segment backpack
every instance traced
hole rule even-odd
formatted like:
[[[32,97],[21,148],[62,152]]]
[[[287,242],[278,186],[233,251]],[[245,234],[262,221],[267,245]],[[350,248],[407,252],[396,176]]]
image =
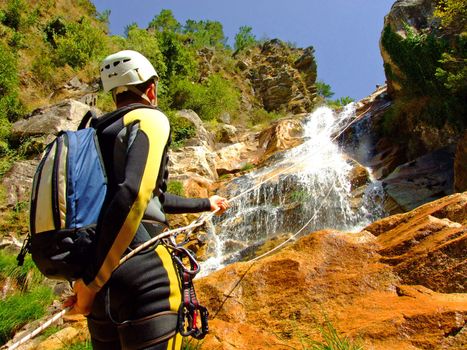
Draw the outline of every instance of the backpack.
[[[61,131],[56,137],[46,148],[34,175],[30,203],[30,232],[17,259],[20,266],[23,262],[25,255],[29,250],[37,267],[45,276],[55,279],[63,279],[71,281],[81,277],[87,262],[91,258],[97,221],[106,195],[107,183],[104,166],[101,156],[95,127],[85,127],[90,119],[97,119],[90,110],[82,120],[77,131]]]
[[[93,258],[96,239],[96,228],[107,190],[107,179],[97,137],[97,129],[106,127],[131,110],[148,106],[140,104],[132,104],[98,118],[90,111],[83,117],[77,131],[61,131],[57,136],[46,148],[35,173],[32,187],[30,205],[30,231],[17,258],[18,264],[22,266],[26,254],[30,252],[34,262],[43,275],[49,278],[72,281],[83,277],[84,272]],[[89,121],[91,126],[86,127]]]

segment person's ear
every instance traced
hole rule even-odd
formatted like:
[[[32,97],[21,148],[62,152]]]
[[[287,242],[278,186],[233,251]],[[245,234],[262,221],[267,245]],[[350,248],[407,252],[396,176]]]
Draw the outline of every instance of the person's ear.
[[[157,106],[157,94],[156,87],[155,83],[153,83],[149,85],[145,92],[146,96],[151,100],[154,106]]]

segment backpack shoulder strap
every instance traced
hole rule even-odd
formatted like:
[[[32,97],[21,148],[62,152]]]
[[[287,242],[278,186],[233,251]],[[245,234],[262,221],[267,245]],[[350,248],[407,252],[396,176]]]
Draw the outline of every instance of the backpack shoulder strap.
[[[139,103],[135,103],[119,108],[112,112],[106,114],[98,118],[92,118],[90,126],[96,129],[101,129],[106,127],[114,122],[123,116],[127,113],[133,110],[140,108],[145,108],[158,109],[155,107]]]
[[[97,119],[97,117],[94,110],[92,109],[90,109],[84,116],[79,124],[77,129],[80,130],[85,128],[90,120],[92,125],[92,120]]]

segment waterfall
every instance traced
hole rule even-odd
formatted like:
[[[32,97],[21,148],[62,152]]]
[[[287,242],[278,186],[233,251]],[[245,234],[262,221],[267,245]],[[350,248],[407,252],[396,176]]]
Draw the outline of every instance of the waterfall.
[[[294,148],[274,156],[274,161],[268,161],[268,165],[232,181],[226,188],[228,199],[243,194],[236,200],[231,203],[231,209],[224,215],[215,219],[211,229],[215,242],[211,257],[203,264],[206,270],[216,269],[226,262],[234,261],[239,258],[239,254],[270,238],[280,235],[292,235],[311,219],[305,231],[306,233],[326,228],[348,231],[358,230],[384,214],[381,206],[383,191],[379,182],[372,182],[358,200],[351,190],[351,180],[352,162],[334,139],[355,117],[355,105],[350,103],[339,114],[326,107],[320,107],[304,119],[304,143]],[[247,189],[256,188],[244,194]]]

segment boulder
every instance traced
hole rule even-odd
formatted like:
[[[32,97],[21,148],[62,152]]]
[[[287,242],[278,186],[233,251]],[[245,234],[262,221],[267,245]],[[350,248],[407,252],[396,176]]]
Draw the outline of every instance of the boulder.
[[[385,223],[379,222],[358,233],[346,233],[328,230],[315,232],[299,239],[285,248],[255,262],[235,263],[206,277],[195,281],[199,300],[209,308],[211,315],[210,332],[201,345],[201,349],[277,349],[302,348],[304,344],[322,339],[322,329],[332,325],[338,335],[359,341],[364,349],[458,349],[467,343],[466,333],[462,331],[467,319],[467,297],[465,293],[443,291],[446,286],[466,287],[465,278],[461,281],[462,270],[465,277],[465,257],[458,255],[466,245],[465,216],[467,193],[447,197],[409,213],[399,215]],[[398,240],[404,240],[411,244],[411,253],[402,257],[397,266],[387,257]],[[430,282],[427,278],[411,279],[404,274],[428,276],[429,272],[423,264],[435,250],[440,250],[451,259],[432,259],[430,268],[437,282]],[[418,246],[413,241],[423,222],[424,239]],[[440,223],[431,226],[432,216],[445,224],[440,232]],[[456,218],[464,218],[464,223],[451,221]],[[418,259],[422,260],[418,265],[409,263]],[[450,277],[451,269],[457,273]]]
[[[257,147],[248,142],[240,142],[234,144],[223,147],[216,152],[216,171],[219,176],[236,173],[245,169],[249,165],[254,165],[258,163],[258,154]]]
[[[203,146],[188,146],[173,150],[169,150],[169,173],[172,179],[184,180],[192,176],[198,176],[210,180],[217,180],[216,163],[215,164],[216,155],[207,148]]]
[[[206,130],[203,122],[199,117],[196,112],[192,110],[188,110],[184,109],[186,110],[181,110],[177,112],[177,116],[181,118],[185,119],[191,123],[194,127],[196,132],[195,136],[185,142],[185,146],[203,146],[209,149],[213,149],[214,145],[214,138],[213,134]]]
[[[386,193],[406,211],[411,210],[421,205],[453,193],[453,182],[454,146],[450,146],[430,153],[397,167],[392,173],[383,180],[383,187]]]
[[[263,151],[262,160],[265,160],[278,151],[283,151],[300,145],[303,141],[303,128],[302,121],[296,118],[287,118],[285,119],[281,119],[275,122],[268,128],[262,131],[259,135],[259,146]]]
[[[217,135],[217,139],[222,143],[234,143],[239,141],[238,132],[237,128],[231,125],[225,124],[221,124],[218,128]]]
[[[377,236],[376,242],[382,247],[377,251],[382,256],[381,261],[391,265],[403,284],[422,285],[437,292],[448,293],[465,293],[467,289],[467,282],[465,278],[467,274],[467,264],[465,258],[465,253],[467,246],[467,193],[452,195],[419,207],[409,213],[389,217],[378,221],[364,229]]]
[[[1,182],[6,194],[6,204],[10,209],[19,203],[29,201],[32,184],[36,168],[40,160],[23,160],[15,163],[12,168],[3,178]]]
[[[25,119],[15,122],[12,127],[12,134],[13,138],[18,139],[29,137],[48,135],[55,135],[62,130],[76,130],[83,116],[89,111],[91,107],[83,103],[73,100],[66,100],[60,103],[35,110]]]

